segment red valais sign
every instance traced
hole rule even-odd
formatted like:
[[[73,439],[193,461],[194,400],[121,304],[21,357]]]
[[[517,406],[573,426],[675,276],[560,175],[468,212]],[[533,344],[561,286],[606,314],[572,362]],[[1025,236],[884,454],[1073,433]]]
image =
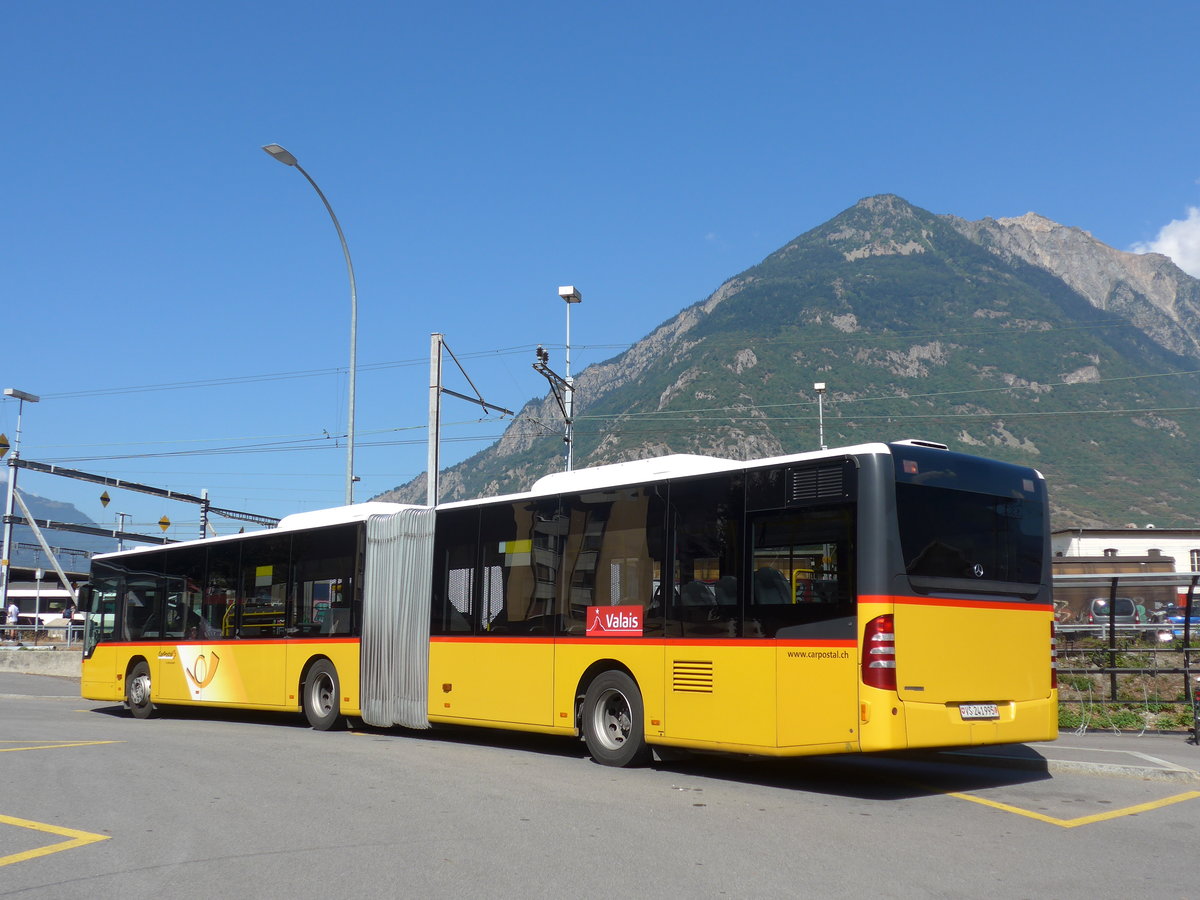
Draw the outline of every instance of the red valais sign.
[[[586,636],[641,636],[643,632],[643,611],[641,607],[591,606],[587,608]]]

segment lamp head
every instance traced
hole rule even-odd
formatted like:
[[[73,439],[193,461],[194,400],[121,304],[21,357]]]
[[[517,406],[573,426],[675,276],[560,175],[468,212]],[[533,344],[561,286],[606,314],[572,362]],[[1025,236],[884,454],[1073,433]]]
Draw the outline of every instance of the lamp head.
[[[573,286],[560,286],[558,289],[558,295],[569,304],[574,303],[580,303],[582,299],[581,293]]]
[[[262,149],[275,159],[288,166],[296,166],[297,162],[296,158],[280,145],[276,144],[263,145]]]
[[[12,397],[19,400],[27,402],[35,403],[40,401],[40,397],[27,392],[12,388],[7,388],[3,390],[4,396]]]

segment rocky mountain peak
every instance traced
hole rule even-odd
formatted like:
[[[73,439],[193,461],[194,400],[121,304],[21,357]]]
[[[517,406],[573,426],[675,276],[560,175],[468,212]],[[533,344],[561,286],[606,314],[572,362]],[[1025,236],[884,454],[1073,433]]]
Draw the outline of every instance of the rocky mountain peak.
[[[1097,308],[1123,315],[1165,347],[1186,357],[1200,357],[1200,282],[1183,272],[1167,257],[1158,253],[1139,254],[1119,250],[1102,243],[1085,230],[1060,224],[1031,211],[1020,217],[969,221],[948,215],[943,218],[961,233],[1003,259],[1018,259],[1045,270],[1062,280]]]

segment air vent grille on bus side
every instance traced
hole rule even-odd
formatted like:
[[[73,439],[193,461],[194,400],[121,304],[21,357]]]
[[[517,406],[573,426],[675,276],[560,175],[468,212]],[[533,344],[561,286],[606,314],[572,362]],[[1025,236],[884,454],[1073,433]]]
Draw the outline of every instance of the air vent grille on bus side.
[[[788,469],[787,503],[791,504],[828,499],[841,499],[847,496],[845,478],[846,463],[840,462],[834,465],[814,466]]]
[[[677,692],[713,693],[714,671],[712,661],[684,660],[674,660],[672,674],[672,689]]]

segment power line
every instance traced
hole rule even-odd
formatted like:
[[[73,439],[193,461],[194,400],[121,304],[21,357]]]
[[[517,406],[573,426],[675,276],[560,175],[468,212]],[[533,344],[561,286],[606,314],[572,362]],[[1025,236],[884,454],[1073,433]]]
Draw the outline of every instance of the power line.
[[[785,343],[790,346],[810,346],[834,343],[885,343],[926,339],[942,340],[992,336],[1020,337],[1045,336],[1066,332],[1137,328],[1132,323],[1113,322],[1085,325],[1055,325],[1042,329],[1027,328],[1023,329],[1004,328],[973,331],[907,332],[854,332],[807,337],[756,338],[756,345],[766,345]],[[152,392],[240,385],[244,384],[342,375],[347,371],[345,367],[325,368],[289,371],[94,389],[42,394],[43,399],[62,400]],[[517,346],[487,349],[459,354],[462,359],[478,359],[530,353],[537,344],[531,343]],[[359,373],[428,365],[427,357],[358,364]],[[586,344],[572,345],[575,350],[629,350],[648,337],[635,342],[616,344]],[[737,337],[708,336],[702,340],[708,346],[738,346],[742,341]],[[545,346],[556,348],[562,346],[553,342],[541,342]]]

